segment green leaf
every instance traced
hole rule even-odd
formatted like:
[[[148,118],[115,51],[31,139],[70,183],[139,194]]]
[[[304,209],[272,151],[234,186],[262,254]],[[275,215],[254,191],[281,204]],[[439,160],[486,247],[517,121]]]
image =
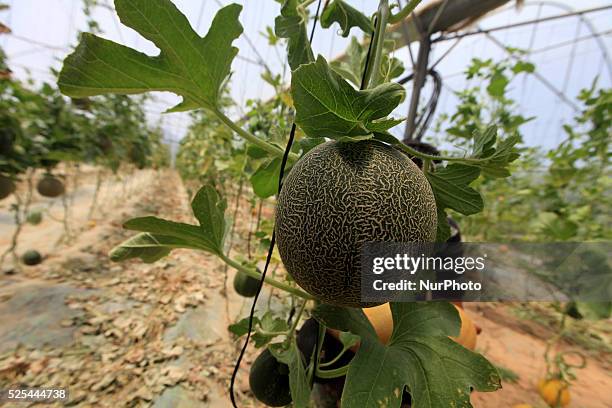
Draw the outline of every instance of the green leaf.
[[[513,73],[517,74],[523,72],[529,73],[533,73],[535,70],[535,66],[533,63],[522,61],[518,61],[512,68]]]
[[[481,169],[483,174],[494,178],[507,177],[511,174],[508,169],[508,164],[520,157],[517,151],[514,147],[520,140],[520,135],[513,135],[503,140],[498,142],[495,148],[496,149],[490,148],[482,156],[488,159],[484,162],[478,164]]]
[[[362,46],[360,42],[353,36],[349,45],[346,50],[344,58],[330,62],[331,68],[344,78],[352,83],[359,88],[361,84],[367,52],[367,47]],[[403,63],[397,58],[390,56],[395,45],[395,41],[385,41],[383,51],[383,57],[380,66],[380,75],[384,82],[389,82],[403,73],[405,69]]]
[[[403,122],[406,119],[402,118],[403,119],[385,119],[370,123],[368,127],[369,130],[374,133],[383,133],[392,128]]]
[[[363,312],[357,308],[345,308],[324,304],[319,304],[312,312],[314,318],[328,327],[336,329],[345,332],[350,332],[359,336],[363,339],[365,338],[376,339],[377,337],[376,332]]]
[[[254,331],[252,337],[252,339],[256,348],[262,348],[278,335],[269,335],[268,333],[275,333],[287,331],[289,327],[286,321],[282,319],[273,317],[272,312],[267,312],[260,318],[254,315],[252,327]],[[240,337],[246,334],[248,330],[249,318],[245,317],[236,323],[229,325],[228,329],[236,336]]]
[[[489,84],[487,87],[487,91],[491,96],[501,98],[504,94],[507,86],[509,82],[508,78],[499,71],[492,76]]]
[[[288,43],[287,47],[288,59],[289,64],[292,70],[297,69],[300,65],[309,63],[314,61],[314,55],[308,37],[307,32],[306,19],[297,11],[298,0],[286,0],[281,8],[281,15],[275,18],[275,32],[276,36],[287,39]]]
[[[451,304],[440,302],[423,303],[391,303],[394,327],[389,344],[385,346],[364,326],[364,322],[356,317],[359,313],[330,306],[317,309],[318,316],[327,326],[341,330],[348,327],[361,337],[361,345],[349,366],[342,398],[342,408],[365,407],[399,407],[403,389],[407,386],[410,391],[414,408],[452,407],[470,407],[470,388],[480,391],[492,391],[500,388],[500,379],[494,367],[483,357],[462,347],[448,338],[459,333],[460,321],[457,311]]]
[[[119,262],[134,258],[139,258],[148,263],[152,263],[166,256],[175,248],[184,248],[190,246],[188,242],[179,238],[161,235],[145,233],[140,233],[130,238],[112,249],[109,254],[111,260],[115,262]]]
[[[191,27],[186,17],[168,0],[115,0],[115,6],[121,22],[154,43],[160,50],[160,54],[152,57],[132,49],[87,33],[83,34],[80,43],[74,52],[66,58],[58,82],[61,92],[72,97],[84,97],[110,93],[135,94],[153,91],[169,91],[183,97],[183,102],[174,109],[180,110],[198,107],[217,108],[221,85],[229,74],[231,62],[239,50],[231,44],[243,32],[238,17],[242,7],[234,3],[219,10],[213,21],[208,34],[202,38]]]
[[[349,332],[340,332],[339,336],[339,340],[340,340],[344,348],[350,348],[356,345],[358,345],[360,338],[360,337]]]
[[[437,213],[437,223],[436,242],[446,242],[450,238],[451,234],[450,226],[448,222],[448,217],[446,212],[443,208],[438,208]]]
[[[324,28],[329,28],[335,21],[339,24],[342,30],[342,36],[346,38],[349,34],[352,27],[358,27],[365,33],[369,35],[373,32],[374,28],[369,18],[359,11],[341,0],[333,0],[324,10],[321,16],[321,26]]]
[[[288,365],[289,369],[289,382],[293,406],[297,408],[306,408],[311,406],[310,401],[310,395],[311,391],[306,370],[303,363],[302,355],[297,346],[296,339],[292,336],[287,349],[282,349],[280,343],[270,346],[272,354],[281,362]]]
[[[200,229],[204,239],[212,243],[215,248],[222,252],[223,244],[227,226],[225,220],[225,211],[227,207],[226,200],[222,199],[217,192],[212,186],[203,186],[197,193],[193,199],[191,205],[194,215],[200,224]]]
[[[318,145],[325,142],[325,138],[311,138],[307,137],[300,140],[299,144],[302,149],[303,154],[307,153],[309,151]]]
[[[185,247],[200,249],[214,253],[218,253],[219,249],[216,243],[209,237],[203,234],[200,228],[194,225],[170,221],[151,216],[148,216],[131,219],[124,223],[123,227],[126,229],[154,234],[155,237],[160,236],[173,237],[178,239],[185,243]]]
[[[261,198],[265,198],[270,197],[276,194],[278,190],[280,170],[282,162],[280,158],[276,158],[270,161],[265,162],[257,169],[250,179],[253,189],[256,195]]]
[[[250,158],[257,159],[265,158],[270,156],[270,153],[260,147],[255,145],[249,144],[247,147],[247,154]]]
[[[259,348],[269,343],[276,335],[272,335],[266,334],[269,333],[274,333],[286,331],[290,328],[289,327],[286,321],[282,319],[273,317],[272,313],[266,312],[259,322],[259,326],[261,330],[267,333],[262,333],[261,331],[257,331],[253,334],[252,338],[254,342],[255,347]]]
[[[400,84],[387,83],[368,90],[359,91],[354,88],[338,74],[331,69],[323,57],[319,57],[315,63],[303,65],[292,74],[292,94],[296,111],[296,122],[309,137],[327,137],[337,139],[344,137],[350,137],[367,135],[381,128],[381,123],[384,128],[392,127],[392,122],[386,121],[376,121],[384,118],[393,111],[403,99],[405,92]]]
[[[356,87],[360,87],[364,69],[363,67],[365,60],[365,51],[363,47],[356,37],[351,37],[351,41],[346,51],[346,57],[340,60],[335,60],[330,63],[332,69],[349,81],[353,83]]]
[[[484,206],[483,199],[479,193],[468,185],[480,175],[480,168],[469,166],[462,164],[452,163],[441,169],[426,174],[435,196],[438,209],[450,208],[464,215],[469,215],[477,213],[483,210]]]
[[[493,125],[488,127],[484,132],[477,132],[474,136],[474,143],[472,156],[478,158],[490,156],[495,150],[493,146],[495,143],[497,136],[497,127]]]
[[[244,335],[248,332],[249,317],[245,317],[239,321],[228,326],[228,330],[233,334],[238,337],[242,337]],[[258,316],[253,316],[253,320],[252,327],[256,327],[260,322]]]

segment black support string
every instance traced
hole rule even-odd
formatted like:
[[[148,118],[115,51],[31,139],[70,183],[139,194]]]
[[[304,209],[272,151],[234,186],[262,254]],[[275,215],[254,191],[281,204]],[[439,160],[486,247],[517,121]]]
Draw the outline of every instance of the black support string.
[[[238,408],[236,402],[234,392],[235,381],[239,370],[242,359],[248,346],[252,329],[254,315],[257,302],[262,289],[266,274],[270,264],[276,240],[275,234],[275,230],[273,230],[265,265],[258,288],[251,307],[249,319],[248,329],[244,343],[235,365],[230,382],[230,399],[234,408]],[[285,169],[292,146],[295,138],[296,126],[295,121],[292,125],[287,145],[285,149],[279,174],[278,193],[280,194]],[[319,16],[321,5],[321,0],[319,0],[316,11],[314,20],[309,39],[310,45],[312,43]]]

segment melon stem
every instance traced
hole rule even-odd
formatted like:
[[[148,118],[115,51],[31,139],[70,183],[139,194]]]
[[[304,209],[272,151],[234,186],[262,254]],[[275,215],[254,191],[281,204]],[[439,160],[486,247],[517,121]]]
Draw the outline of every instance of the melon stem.
[[[283,157],[285,151],[279,147],[259,138],[251,133],[242,128],[218,109],[213,110],[213,112],[222,122],[242,138],[271,154],[278,157]],[[300,157],[294,153],[290,153],[289,157],[291,161],[295,161]]]
[[[405,7],[396,14],[390,16],[389,20],[389,24],[393,24],[401,22],[404,19],[413,12],[416,7],[421,1],[422,0],[411,0]]]
[[[319,367],[324,368],[332,365],[338,361],[350,348],[351,347],[344,346],[340,353],[337,355],[331,360],[327,362],[319,364]]]
[[[307,293],[299,289],[278,281],[270,277],[266,276],[264,281],[270,285],[277,288],[307,300],[312,300],[315,298]],[[232,259],[228,257],[224,254],[219,254],[220,258],[227,264],[237,270],[253,278],[261,281],[262,274],[253,269],[247,267]]]
[[[372,52],[372,57],[369,63],[365,68],[366,70],[361,88],[366,89],[371,88],[379,84],[381,79],[380,70],[384,45],[385,34],[389,16],[389,9],[388,0],[380,0],[379,7],[376,16],[376,25],[375,30],[371,39],[372,45],[371,54]]]
[[[346,375],[348,371],[349,365],[348,365],[332,370],[321,370],[317,369],[316,374],[317,377],[324,379],[329,379],[341,377]]]
[[[299,309],[295,316],[295,318],[293,322],[291,327],[288,332],[289,336],[295,331],[302,315],[305,309],[306,304],[308,303],[308,299],[305,299]]]

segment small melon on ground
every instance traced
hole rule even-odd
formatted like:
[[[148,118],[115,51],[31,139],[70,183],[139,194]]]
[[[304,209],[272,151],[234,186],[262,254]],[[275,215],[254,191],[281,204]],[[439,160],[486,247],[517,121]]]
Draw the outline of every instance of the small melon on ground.
[[[42,257],[40,253],[38,251],[34,250],[27,250],[22,256],[22,261],[25,265],[32,266],[40,264],[42,261]]]
[[[28,214],[26,218],[26,222],[32,225],[37,225],[41,223],[43,218],[42,213],[41,211],[36,210],[29,213]]]

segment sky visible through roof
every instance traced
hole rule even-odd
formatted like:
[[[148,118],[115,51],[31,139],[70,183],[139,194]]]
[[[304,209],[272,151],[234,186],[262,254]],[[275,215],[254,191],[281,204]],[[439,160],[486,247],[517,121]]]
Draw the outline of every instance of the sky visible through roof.
[[[563,139],[562,123],[570,123],[576,112],[570,101],[575,102],[579,90],[589,86],[598,74],[600,87],[611,87],[612,77],[601,47],[602,43],[610,59],[612,9],[585,14],[599,40],[594,37],[586,23],[580,23],[579,17],[571,17],[494,32],[495,39],[508,46],[537,50],[527,58],[536,65],[537,72],[565,97],[560,97],[534,76],[519,78],[510,85],[509,96],[516,100],[522,115],[538,117],[523,127],[526,144],[551,148]],[[62,60],[76,43],[77,33],[87,28],[81,0],[3,0],[10,5],[9,11],[0,12],[0,20],[12,29],[12,34],[0,36],[0,43],[9,58],[9,65],[19,79],[31,77],[38,81],[53,81],[49,68],[59,69]],[[283,46],[270,46],[261,32],[273,24],[280,7],[275,0],[238,1],[245,6],[240,18],[247,34],[235,42],[241,52],[232,67],[231,93],[239,106],[245,106],[245,100],[252,98],[269,98],[274,90],[258,76],[264,69],[256,62],[263,59],[273,72],[280,73],[286,68]],[[502,59],[505,52],[482,34],[464,38],[437,67],[444,81],[436,115],[454,112],[457,100],[453,93],[466,87],[467,83],[463,72],[473,57]],[[527,1],[525,6],[518,12],[513,4],[502,8],[479,22],[481,28],[490,28],[568,12],[567,8],[582,10],[610,5],[609,0],[562,1]],[[112,0],[108,0],[105,7],[96,7],[94,17],[102,29],[104,37],[153,55],[157,53],[155,46],[119,22],[112,6]],[[176,104],[179,98],[169,93],[156,93],[146,106],[149,120],[155,123],[160,120],[167,140],[176,142],[183,137],[189,124],[189,116],[185,113],[161,114],[168,108]],[[216,11],[230,1],[206,0],[173,0],[201,35],[205,34]],[[338,26],[325,30],[318,27],[313,44],[314,52],[331,59],[344,51],[349,41],[337,35]],[[377,1],[350,0],[349,3],[369,14],[376,10]],[[453,43],[448,41],[435,45],[430,60],[435,62]],[[394,54],[410,67],[409,54],[405,47]],[[407,103],[397,108],[396,116],[406,116]],[[403,130],[401,124],[392,132],[401,137]],[[354,28],[350,34],[362,37]],[[237,109],[232,115],[241,115]],[[428,98],[428,88],[423,93]]]

